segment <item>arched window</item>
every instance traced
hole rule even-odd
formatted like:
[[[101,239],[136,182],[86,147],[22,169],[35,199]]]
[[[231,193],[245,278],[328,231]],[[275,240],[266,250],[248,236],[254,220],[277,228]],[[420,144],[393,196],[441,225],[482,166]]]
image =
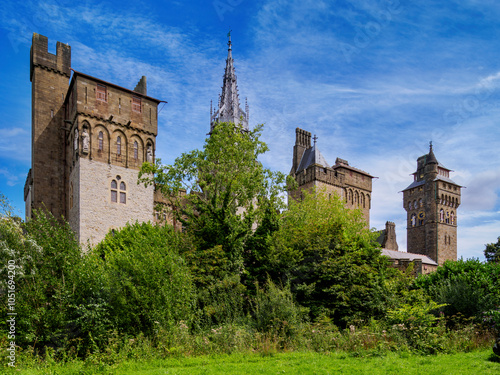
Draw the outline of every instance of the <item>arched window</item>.
[[[348,195],[348,202],[352,204],[353,200],[353,195],[352,190],[349,190]]]
[[[101,130],[98,135],[98,151],[101,152],[103,151],[103,133]]]
[[[134,141],[133,148],[133,154],[134,160],[138,160],[138,142],[136,141]]]
[[[117,182],[116,180],[112,180],[111,183],[111,202],[116,203],[117,203],[117,194],[118,196],[117,187]]]
[[[414,227],[416,226],[416,215],[414,212],[411,216],[411,226]]]
[[[413,203],[414,209],[417,209],[418,205],[417,206],[417,202],[416,199]]]
[[[356,190],[355,195],[355,203],[358,207],[359,203],[359,194]]]
[[[440,211],[440,222],[443,222],[444,220],[444,211],[442,208]]]
[[[408,209],[411,210],[412,208],[412,203],[410,200],[408,203]]]
[[[117,156],[121,156],[121,137],[119,136],[118,135],[116,143],[117,147]]]
[[[360,204],[364,209],[365,207],[365,196],[362,192],[360,198]]]
[[[126,184],[122,181],[120,184],[120,203],[125,204],[126,204]]]

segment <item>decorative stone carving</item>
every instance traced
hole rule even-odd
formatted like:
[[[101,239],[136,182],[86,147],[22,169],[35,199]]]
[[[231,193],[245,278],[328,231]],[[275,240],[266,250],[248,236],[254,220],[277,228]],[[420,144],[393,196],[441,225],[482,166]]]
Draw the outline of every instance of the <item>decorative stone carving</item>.
[[[147,149],[147,162],[152,163],[153,161],[153,157],[152,148],[151,144],[148,144]]]
[[[78,130],[76,127],[74,134],[74,149],[75,151],[78,150],[79,134]]]
[[[82,134],[82,150],[83,154],[88,154],[89,150],[89,135],[86,128],[84,128]]]

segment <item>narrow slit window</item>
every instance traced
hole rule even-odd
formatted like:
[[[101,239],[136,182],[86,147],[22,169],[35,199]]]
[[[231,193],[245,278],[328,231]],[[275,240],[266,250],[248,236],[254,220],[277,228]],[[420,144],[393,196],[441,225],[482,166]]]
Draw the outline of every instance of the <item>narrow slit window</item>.
[[[117,156],[121,156],[121,138],[119,135],[117,138]]]
[[[98,151],[101,152],[103,151],[103,133],[101,130],[98,135]]]

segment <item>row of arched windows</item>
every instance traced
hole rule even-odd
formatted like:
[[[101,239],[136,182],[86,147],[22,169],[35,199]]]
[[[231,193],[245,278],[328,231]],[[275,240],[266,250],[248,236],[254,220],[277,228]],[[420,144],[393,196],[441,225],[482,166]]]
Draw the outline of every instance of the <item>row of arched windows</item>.
[[[349,189],[347,189],[347,194],[345,194],[345,196],[346,202],[352,205],[362,208],[370,208],[370,195],[368,194],[365,195],[362,191],[361,193],[355,190]]]
[[[456,224],[456,217],[454,212],[452,210],[451,212],[447,211],[445,213],[444,209],[441,209],[440,211],[439,220],[440,222],[444,222],[444,223],[453,225]]]
[[[452,207],[458,207],[459,203],[458,198],[454,197],[452,197],[442,194],[441,197],[440,201],[439,199],[439,204]]]
[[[421,208],[424,206],[422,197],[421,199],[418,200],[408,201],[408,210],[414,209]]]

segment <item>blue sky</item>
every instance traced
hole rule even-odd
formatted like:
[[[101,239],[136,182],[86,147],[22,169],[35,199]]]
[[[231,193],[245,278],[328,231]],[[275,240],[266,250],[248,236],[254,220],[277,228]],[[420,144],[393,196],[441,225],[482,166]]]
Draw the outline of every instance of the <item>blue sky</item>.
[[[378,177],[373,183],[372,226],[382,229],[387,219],[396,222],[399,248],[406,249],[406,223],[400,191],[411,183],[417,157],[427,152],[432,139],[437,160],[454,171],[450,178],[464,186],[458,220],[458,256],[483,258],[484,244],[494,242],[500,234],[500,129],[499,125],[500,111],[500,5],[494,0],[411,1],[406,0],[356,1],[291,0],[107,1],[82,0],[75,7],[70,0],[28,0],[21,2],[6,0],[0,9],[0,112],[0,189],[24,215],[23,187],[30,164],[31,89],[29,78],[29,51],[32,33],[36,32],[49,37],[49,50],[55,52],[56,41],[71,44],[73,69],[132,89],[143,74],[148,77],[148,94],[169,103],[160,111],[156,154],[169,164],[183,152],[202,147],[209,125],[210,100],[216,101],[220,91],[227,52],[227,31],[232,30],[233,52],[241,100],[247,97],[250,108],[250,124],[265,123],[263,138],[271,149],[261,160],[269,168],[288,173],[291,167],[292,151],[297,126],[318,135],[318,148],[332,165],[337,156]]]

